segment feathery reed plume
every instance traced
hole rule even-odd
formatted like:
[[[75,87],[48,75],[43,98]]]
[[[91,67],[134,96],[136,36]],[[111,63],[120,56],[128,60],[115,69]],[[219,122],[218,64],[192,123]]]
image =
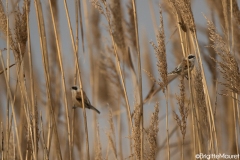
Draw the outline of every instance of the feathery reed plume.
[[[161,77],[163,82],[163,86],[166,87],[168,83],[167,74],[167,65],[166,56],[165,41],[164,43],[165,39],[163,23],[162,11],[160,11],[160,24],[157,36],[157,43],[159,44],[155,45],[151,40],[150,44],[153,46],[157,59],[157,63],[158,71]],[[162,86],[162,84],[159,80],[157,83],[161,86]]]
[[[181,21],[179,22],[182,29],[182,30],[186,32],[189,28],[193,33],[194,31],[195,33],[196,29],[193,16],[191,7],[190,0],[170,0],[170,2],[174,7],[175,8],[177,13],[180,18]]]
[[[109,12],[104,10],[104,9],[101,4],[98,0],[91,0],[91,4],[100,12],[100,14],[104,15],[106,18],[107,15],[105,14],[109,14]]]
[[[97,11],[98,10],[92,7],[92,10],[90,16],[90,20],[92,36],[92,44],[94,47],[95,49],[96,47],[96,52],[100,50],[98,49],[101,49],[101,32],[99,24],[100,26],[100,17],[101,19],[99,12]]]
[[[107,46],[105,53],[101,55],[100,67],[100,71],[103,76],[104,81],[108,84],[106,88],[103,90],[107,91],[105,93],[107,97],[106,100],[106,102],[110,104],[110,106],[114,106],[111,108],[118,109],[113,107],[117,106],[117,104],[119,96],[120,94],[120,97],[123,97],[123,93],[122,88],[118,85],[122,83],[121,82],[118,75],[117,69],[114,63],[114,60],[110,53],[111,53],[112,49],[108,47]],[[101,94],[103,94],[102,92]]]
[[[97,124],[96,128],[97,126],[96,132],[97,130],[97,144],[96,151],[95,156],[96,154],[95,159],[96,160],[102,160],[103,159],[102,156],[102,150],[100,138],[99,128],[99,124]]]
[[[233,17],[235,18],[237,26],[240,27],[240,11],[236,0],[232,0],[232,5],[233,9],[232,13],[233,11]]]
[[[177,96],[177,99],[179,107],[180,116],[180,118],[174,110],[173,114],[174,112],[174,118],[176,121],[181,131],[182,137],[184,142],[186,131],[186,127],[188,112],[188,108],[185,107],[185,91],[184,80],[184,76],[180,76],[180,87],[179,85],[180,91],[180,96]]]
[[[217,15],[218,15],[219,21],[220,21],[220,25],[224,26],[224,18],[223,9],[223,5],[220,3],[216,3],[213,1],[206,1],[209,6],[213,12],[212,14]]]
[[[219,66],[218,68],[222,74],[223,78],[227,81],[223,82],[219,82],[223,85],[235,93],[240,93],[240,85],[239,83],[240,79],[240,75],[239,71],[238,64],[235,58],[230,52],[228,48],[228,44],[225,41],[216,31],[216,29],[214,25],[211,21],[207,20],[208,27],[209,31],[209,38],[213,43],[211,46],[214,50],[216,54],[217,54],[221,57],[222,61],[220,62],[215,59],[212,60],[216,61]]]
[[[15,51],[20,53],[22,54],[21,56],[22,58],[24,54],[26,49],[26,44],[28,36],[27,33],[27,14],[29,14],[30,10],[30,1],[28,0],[24,0],[23,6],[22,9],[22,14],[21,12],[19,8],[20,7],[17,7],[15,19],[15,27],[14,32],[15,38],[15,42],[20,45],[20,50],[18,49],[19,47],[15,48]]]
[[[116,159],[117,159],[117,151],[116,146],[115,135],[116,137],[115,133],[113,119],[112,115],[112,111],[109,107],[109,121],[108,119],[110,127],[110,131],[108,133],[107,131],[107,135],[109,142],[110,146]]]
[[[188,109],[189,108],[185,107],[185,91],[184,80],[184,76],[181,75],[180,78],[180,87],[179,85],[180,91],[180,95],[176,97],[177,101],[178,101],[180,116],[178,116],[178,115],[174,110],[173,114],[174,112],[174,118],[176,121],[178,126],[179,126],[182,136],[181,154],[181,159],[183,160],[184,158],[184,142],[186,133],[186,129],[187,125],[186,127],[188,113]]]
[[[114,30],[112,29],[111,18],[110,10],[106,1],[102,0],[101,2],[103,3],[104,9],[103,8],[100,3],[96,0],[93,0],[91,1],[94,7],[98,9],[100,13],[102,13],[105,17],[107,19],[110,36],[113,44],[113,49],[116,60],[116,68],[118,72],[121,83],[117,83],[120,84],[122,84],[122,89],[123,91],[126,104],[127,114],[128,114],[128,118],[130,122],[129,124],[132,126],[132,122],[130,108],[128,97],[127,93],[124,79],[123,74],[123,72],[121,68],[120,59],[118,55],[116,44],[115,39],[114,41],[114,36],[113,34]]]
[[[141,110],[140,105],[136,104],[134,107],[134,114],[133,119],[134,117],[133,133],[132,137],[133,139],[134,144],[133,145],[135,158],[139,160],[141,157],[141,137],[140,122],[140,118]]]
[[[19,53],[17,45],[13,39],[12,36],[10,28],[7,25],[7,16],[4,10],[4,6],[1,0],[0,2],[0,31],[2,31],[3,32],[5,37],[3,38],[7,39],[8,36],[9,40],[9,43],[11,48],[14,52],[15,59],[17,60],[19,57],[18,53],[19,55]]]
[[[208,53],[210,55],[203,54],[203,56],[204,60],[205,60],[210,72],[211,72],[212,78],[212,82],[214,85],[214,81],[218,78],[217,77],[216,62],[211,60],[209,57],[209,55],[215,59],[217,58],[217,55],[215,53],[213,48],[211,47],[207,47]],[[209,40],[208,44],[209,46],[213,45],[213,42]],[[209,31],[208,29],[207,32]],[[208,32],[207,34],[209,34]]]
[[[194,77],[194,85],[195,87],[193,88],[195,92],[196,103],[201,113],[200,112],[199,120],[202,120],[199,122],[203,122],[205,126],[206,124],[207,126],[207,109],[205,101],[206,101],[205,98],[203,85],[202,81],[202,77],[200,69],[196,69],[196,71]]]
[[[148,152],[146,154],[148,155],[146,155],[148,160],[151,160],[156,159],[157,143],[157,136],[159,129],[159,116],[158,118],[159,110],[159,103],[156,103],[154,111],[152,114],[150,122],[150,125],[147,131],[147,139],[149,146]]]
[[[129,19],[128,23],[127,21],[126,23],[127,23],[126,27],[127,27],[128,36],[129,44],[131,44],[132,47],[134,52],[136,52],[137,47],[135,27],[134,19],[133,8],[132,2],[133,1],[129,0],[129,3],[127,5],[127,11]]]
[[[193,111],[196,116],[197,126],[197,131],[199,136],[200,144],[200,151],[204,153],[207,151],[207,144],[206,142],[210,135],[209,125],[208,118],[208,112],[205,98],[203,85],[202,80],[201,70],[197,68],[196,67],[196,71],[193,79],[194,79],[193,85],[194,85],[193,89],[194,101],[196,106],[193,108],[195,108]]]
[[[118,47],[121,51],[122,52],[122,56],[119,55],[119,57],[124,58],[122,59],[126,62],[127,58],[128,58],[126,50],[125,33],[123,27],[123,19],[121,5],[121,0],[111,0],[110,5],[110,9],[112,14],[111,18],[112,32],[114,40]],[[127,64],[129,65],[128,62]]]
[[[150,78],[147,83],[148,83],[148,86],[153,86],[153,85],[156,81],[156,80],[153,75],[154,72],[153,63],[150,56],[149,57],[150,50],[148,44],[148,40],[146,34],[144,34],[144,37],[142,42],[143,48],[143,57],[145,61],[143,62],[144,66],[144,68],[143,66],[144,70],[146,73]]]

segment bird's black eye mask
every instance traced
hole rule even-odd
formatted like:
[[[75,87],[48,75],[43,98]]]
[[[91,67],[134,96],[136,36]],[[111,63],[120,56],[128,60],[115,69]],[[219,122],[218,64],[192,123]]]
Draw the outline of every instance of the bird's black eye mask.
[[[195,57],[194,55],[191,55],[187,58],[190,59],[191,59]]]
[[[72,87],[73,90],[77,90],[77,87],[75,86]]]

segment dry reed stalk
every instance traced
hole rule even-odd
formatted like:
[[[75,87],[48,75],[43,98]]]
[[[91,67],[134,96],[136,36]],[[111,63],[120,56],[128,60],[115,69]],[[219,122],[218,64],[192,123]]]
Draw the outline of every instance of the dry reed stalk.
[[[9,139],[10,134],[9,130],[10,132],[9,113],[10,106],[9,102],[9,98],[8,97],[7,104],[7,137],[6,135],[7,139],[7,153],[8,153],[9,147]],[[7,17],[7,66],[9,66],[10,60],[10,50],[9,46],[10,48],[9,39],[10,39],[9,36],[10,38],[9,33],[9,17]],[[7,73],[7,80],[9,84],[10,82],[10,71],[8,68]],[[6,6],[7,12],[8,10],[8,2],[7,0]],[[8,154],[7,155],[6,159],[7,157],[8,159]],[[9,93],[6,94],[9,95]]]
[[[80,88],[83,88],[82,85],[82,80],[81,76],[80,72],[81,73],[78,61],[78,56],[76,51],[76,47],[74,43],[72,28],[71,26],[69,14],[66,0],[64,0],[64,5],[67,17],[68,25],[70,33],[71,40],[74,53],[75,53],[75,57],[77,65],[77,69],[79,77],[79,80]],[[87,158],[88,160],[90,158],[89,151],[88,133],[87,122],[86,112],[85,111],[84,102],[82,101],[83,110],[84,122],[85,127],[86,141],[87,141],[86,146],[88,156]],[[84,1],[84,11],[86,18],[85,17],[87,27],[88,29],[88,23],[89,25],[88,18],[88,13],[86,9],[87,9],[86,1]],[[81,96],[83,97],[82,89],[81,90]],[[90,46],[89,48],[91,48]]]
[[[206,102],[205,98],[203,85],[202,81],[202,77],[200,69],[196,69],[196,73],[194,76],[194,86],[195,86],[193,91],[194,93],[194,101],[196,106],[194,110],[193,108],[193,111],[196,116],[196,120],[197,134],[198,152],[201,153],[206,153],[206,142],[208,138],[210,133],[208,119],[207,115],[208,115],[207,111]]]
[[[79,25],[78,20],[80,15],[80,21],[82,20],[81,13],[81,2],[79,0],[75,0],[75,12],[76,18],[75,16],[76,26],[76,35],[75,42],[76,50],[77,54],[78,52],[79,44],[78,46],[79,40]],[[71,147],[72,153],[71,157],[73,157],[74,151],[73,152],[74,147],[75,135],[74,137],[75,133],[75,129],[74,131],[75,127],[74,128],[75,124],[75,114],[76,114],[75,110],[72,110],[72,125],[71,132],[72,130],[71,139]],[[74,83],[72,84],[77,84],[77,78],[78,76],[77,65],[75,61],[75,67],[76,65],[75,70]]]
[[[96,149],[95,152],[96,150],[95,156],[95,160],[102,160],[103,159],[102,156],[102,150],[100,138],[99,128],[99,124],[97,124],[97,130],[96,128],[97,134],[97,144],[96,142],[97,146]]]
[[[200,66],[201,74],[203,78],[202,80],[204,89],[206,104],[208,111],[208,115],[209,127],[211,131],[210,138],[210,145],[211,149],[216,150],[216,153],[218,153],[218,142],[216,134],[216,128],[214,120],[214,118],[213,114],[210,100],[209,91],[206,81],[205,72],[204,72],[202,60],[200,54],[199,46],[197,41],[197,37],[196,33],[195,33],[191,35],[191,40],[193,45],[194,43],[194,49],[196,53],[199,66]],[[216,144],[215,146],[213,143],[213,141]]]
[[[47,147],[49,150],[48,154],[47,152],[47,157],[49,157],[50,153],[50,149],[52,138],[52,130],[54,131],[57,141],[58,155],[60,159],[62,159],[62,155],[61,153],[59,141],[58,134],[55,117],[55,113],[54,113],[52,100],[50,92],[51,86],[50,76],[49,71],[49,67],[47,50],[47,46],[46,39],[43,37],[46,37],[44,23],[43,14],[41,4],[42,3],[38,0],[36,0],[34,1],[37,19],[38,27],[40,38],[41,54],[42,52],[44,71],[46,84],[47,96],[49,108],[49,113],[47,117],[49,117],[48,123],[49,121],[49,125],[50,127],[52,121],[53,123],[53,128],[50,129],[48,135]]]
[[[80,20],[81,38],[82,41],[83,53],[85,53],[84,38],[82,20],[82,15],[81,2],[79,0],[75,0],[75,10],[76,18],[75,16],[76,26],[76,36],[75,40],[76,52],[78,55],[79,45],[79,18]],[[74,122],[77,121],[78,121],[78,113],[77,115],[74,109],[72,112],[73,113],[72,120],[72,154],[73,154],[74,145],[75,139],[73,139],[79,135],[78,127],[74,127],[78,124]],[[82,158],[84,157],[81,145],[83,140],[83,136],[82,138],[78,138],[75,144],[78,148],[79,154],[78,156]],[[78,67],[77,65],[78,61],[75,61],[75,69],[74,74],[75,72],[74,80],[74,84],[77,84],[78,78]]]
[[[7,153],[6,157],[7,159],[9,154],[8,153],[9,142],[8,144],[9,141],[12,127],[13,115],[12,113],[10,116],[9,112],[9,108],[7,108],[7,111],[9,115],[7,115],[7,133],[6,138],[7,148],[6,146]],[[13,99],[13,104],[18,104],[16,103],[17,99],[19,101],[16,97],[17,97],[17,86],[19,85],[19,81],[20,77],[19,79],[20,73],[20,67],[18,67],[17,70],[17,80],[16,87]],[[17,110],[16,112],[18,115],[19,111],[19,110]]]
[[[109,107],[109,118],[108,120],[110,128],[110,131],[106,133],[108,138],[109,143],[114,155],[115,159],[118,159],[117,153],[116,142],[116,136],[114,126],[112,114],[112,111]]]
[[[91,92],[93,96],[92,104],[95,106],[99,104],[96,103],[98,99],[99,85],[98,87],[99,81],[99,77],[98,75],[100,70],[99,69],[99,65],[98,58],[100,54],[96,54],[96,52],[101,51],[101,44],[100,40],[101,34],[99,27],[100,20],[100,16],[95,8],[91,6],[91,11],[89,15],[89,21],[88,19],[89,24],[85,26],[89,26],[90,27],[88,30],[89,34],[87,34],[89,40],[88,43],[89,53],[90,73],[90,78]],[[95,112],[93,115],[93,123],[92,127],[94,135],[94,145],[93,150],[96,150],[97,144],[97,134],[96,130],[97,126],[97,115]]]
[[[119,159],[123,159],[123,149],[122,136],[121,136],[123,132],[122,129],[123,128],[122,125],[122,118],[121,114],[118,114],[117,121],[118,129],[118,133],[119,137],[118,135],[118,141],[119,155]],[[118,106],[119,110],[121,110],[121,105]],[[130,149],[131,154],[132,153],[132,149]],[[131,142],[130,140],[130,144],[131,146]]]
[[[240,13],[238,7],[236,10],[236,7],[233,8],[233,4],[234,5],[238,6],[237,5],[236,1],[231,0],[230,4],[231,20],[230,18],[231,22],[231,39],[232,37],[231,41],[232,43],[231,47],[231,51],[232,51],[234,55],[235,53],[235,48],[234,50],[235,46],[234,35],[235,32],[233,22],[233,15],[236,19],[236,24],[239,25],[239,21],[238,20],[240,19],[240,15],[237,15]],[[233,101],[234,105],[234,111],[235,115],[234,113],[235,118],[234,116],[235,133],[236,141],[238,141],[239,137],[238,138],[237,123],[237,119],[238,121],[238,125],[240,122],[240,116],[238,100],[238,94],[236,93],[232,93],[233,98],[234,97]],[[237,150],[237,154],[239,154],[239,148],[237,144],[236,146]],[[236,11],[237,9],[238,11],[236,15]]]
[[[51,16],[48,16],[47,18],[48,26],[46,32],[47,30],[47,35],[49,47],[49,53],[48,51],[49,57],[49,64],[50,80],[55,83],[53,83],[51,84],[51,88],[50,93],[52,98],[52,102],[53,106],[61,106],[61,102],[58,97],[60,97],[62,92],[61,87],[61,79],[57,77],[59,76],[57,75],[61,75],[60,68],[58,64],[58,60],[56,43],[54,33],[52,21]],[[59,28],[59,14],[58,5],[57,1],[53,0],[51,0],[52,10],[53,10],[53,14],[55,18],[57,28]],[[58,118],[59,113],[61,109],[60,107],[54,107],[54,114],[55,112],[57,122],[59,121]],[[49,15],[51,14],[49,8],[49,6],[47,6],[47,11]],[[58,31],[58,35],[60,36],[60,34]]]
[[[225,82],[220,82],[222,85],[229,89],[232,94],[231,96],[236,98],[234,98],[232,98],[233,103],[233,112],[235,131],[235,136],[237,140],[238,138],[238,137],[236,125],[236,120],[237,114],[236,109],[237,107],[235,99],[238,97],[234,95],[239,93],[239,83],[240,74],[238,66],[238,64],[235,58],[231,53],[228,42],[229,41],[229,37],[227,37],[225,41],[216,31],[215,27],[212,22],[211,23],[208,19],[208,28],[210,31],[210,39],[213,43],[212,47],[216,53],[217,54],[221,57],[222,61],[221,62],[214,59],[217,63],[219,67],[218,68],[222,76],[225,80]],[[238,146],[236,146],[236,149],[238,153]]]
[[[43,151],[43,159],[47,159],[50,157],[47,157],[47,151],[48,153],[47,148],[45,140],[45,137],[43,123],[42,113],[40,111],[40,129],[42,134],[40,135],[42,135],[42,139]],[[39,134],[39,138],[41,141],[41,137]]]
[[[105,84],[102,87],[103,90],[101,90],[105,95],[107,99],[101,100],[106,102],[104,103],[109,103],[110,106],[112,106],[111,109],[118,110],[114,112],[118,112],[117,116],[119,117],[119,128],[121,128],[121,114],[119,114],[119,112],[121,109],[122,100],[123,96],[123,91],[120,85],[121,81],[118,75],[116,65],[114,64],[114,60],[110,53],[112,53],[112,51],[110,48],[106,48],[106,51],[102,51],[105,53],[100,55],[100,65],[99,63],[100,71],[100,75],[103,77],[99,78],[105,81],[103,82],[101,82],[100,85]],[[129,136],[131,134],[131,130],[130,125],[129,125],[128,126],[129,131],[128,129]],[[121,148],[121,144],[119,141],[119,151]],[[130,142],[130,147],[131,145],[131,140]],[[121,155],[121,150],[119,154]],[[127,123],[130,124],[130,121]],[[100,96],[103,97],[103,96],[104,95]],[[106,87],[104,86],[107,85]],[[100,92],[100,87],[99,90]],[[123,131],[118,131],[121,132]],[[120,139],[118,140],[121,141]]]
[[[29,146],[30,148],[29,152],[30,156],[33,155],[33,159],[37,159],[36,149],[37,141],[34,140],[33,136],[33,130],[35,130],[34,127],[36,125],[33,125],[33,119],[35,119],[35,121],[38,117],[34,114],[36,113],[32,114],[31,115],[30,101],[27,94],[26,80],[24,76],[25,75],[24,68],[24,61],[21,59],[23,58],[22,56],[21,49],[18,50],[20,50],[20,60],[21,64],[20,62],[18,66],[17,67],[19,68],[17,68],[19,72],[16,73],[18,73],[19,85],[21,95],[21,99],[23,103],[24,112],[26,117],[27,123],[28,138],[27,147]],[[22,114],[22,118],[19,118],[25,120],[23,114],[23,112],[21,112]],[[35,116],[30,116],[33,115]],[[20,48],[20,46],[18,47]],[[21,133],[23,133],[22,131]],[[24,125],[24,122],[23,123]],[[26,155],[27,157],[27,154]]]
[[[38,134],[38,127],[37,116],[36,116],[38,112],[37,111],[37,107],[35,105],[34,91],[33,70],[32,60],[31,47],[30,31],[29,18],[29,14],[27,14],[27,21],[26,19],[27,25],[27,37],[28,41],[27,45],[28,49],[28,54],[29,60],[28,58],[29,63],[30,79],[30,83],[31,89],[30,93],[32,110],[33,117],[36,117],[33,120],[33,125],[34,129],[33,127],[34,140],[35,157],[36,158],[37,158],[38,152],[38,144],[39,138],[37,134]],[[26,13],[29,13],[28,7],[27,9],[27,3],[26,5]]]
[[[21,160],[23,160],[22,154],[21,151],[19,138],[18,133],[19,135],[18,131],[15,112],[13,101],[12,95],[10,89],[10,85],[7,81],[7,75],[4,69],[4,75],[6,82],[8,93],[9,99],[10,97],[10,101],[13,117],[14,123],[15,127],[14,127],[15,129],[17,141],[17,145],[19,154]],[[2,51],[0,49],[0,57],[1,63],[3,68],[5,68],[5,67],[2,55]]]
[[[4,144],[5,140],[4,142],[5,138],[4,140],[4,133],[3,124],[1,121],[1,135],[2,133],[1,138],[1,153],[2,151],[1,159],[4,160],[5,150]]]
[[[168,118],[168,93],[167,84],[168,86],[167,69],[166,53],[165,42],[165,37],[163,23],[162,11],[160,9],[160,23],[158,31],[156,37],[157,41],[157,45],[156,45],[152,42],[150,42],[154,49],[157,60],[157,66],[159,75],[160,74],[162,81],[158,80],[157,83],[163,91],[164,93],[166,89],[167,91],[165,94],[167,108],[166,109],[166,125],[167,137],[168,155],[168,159],[170,159],[169,139]],[[148,99],[148,98],[149,97],[145,98]],[[155,93],[154,91],[153,93]]]
[[[191,36],[187,31],[188,39],[185,40],[190,44],[190,39],[192,43],[195,51],[197,54],[197,59],[199,62],[201,70],[203,77],[203,82],[206,94],[205,92],[205,95],[207,100],[206,103],[208,107],[209,111],[210,112],[208,112],[210,116],[208,116],[211,121],[212,121],[210,127],[212,130],[213,131],[211,135],[211,148],[213,145],[213,136],[215,139],[216,145],[217,143],[216,134],[215,130],[215,126],[213,116],[212,111],[209,94],[208,91],[208,87],[206,81],[202,64],[202,59],[201,61],[200,53],[196,36],[195,30],[195,26],[194,21],[191,10],[190,3],[188,2],[187,1],[185,7],[187,7],[186,10],[186,15],[185,15],[177,10],[178,14],[181,13],[180,18],[183,17],[183,19],[187,19],[189,21],[185,24],[180,24],[182,28],[182,30],[184,30],[183,27],[187,25],[191,32]],[[184,55],[187,50],[185,52],[185,49],[183,45],[182,44],[182,48]],[[196,153],[195,146],[195,137],[194,140],[194,153]],[[182,40],[181,32],[180,30],[180,26],[179,28],[178,26],[181,39]],[[191,82],[189,80],[189,86],[191,86]],[[182,4],[178,4],[176,5],[185,6]],[[191,90],[191,97],[193,97],[192,92]],[[195,132],[194,128],[196,127],[193,127],[193,132]],[[218,149],[216,148],[217,153],[218,153]],[[178,9],[175,6],[176,10]],[[191,107],[192,105],[192,101],[191,102]],[[172,4],[175,5],[177,4]],[[190,88],[192,91],[191,87]],[[192,98],[190,99],[192,100]],[[216,146],[218,146],[217,144]],[[192,116],[193,118],[193,115]]]
[[[140,49],[139,42],[138,25],[138,19],[137,15],[136,4],[135,0],[132,0],[132,4],[134,19],[135,32],[136,40],[136,45],[138,60],[138,82],[139,96],[141,112],[140,117],[141,115],[141,120],[140,118],[141,124],[141,128],[140,126],[141,132],[141,160],[143,160],[144,156],[144,136],[143,132],[144,124],[144,116],[143,107],[143,103],[142,82],[142,73],[141,60]]]
[[[83,25],[82,18],[83,20],[82,16],[83,18],[82,13],[81,2],[80,1],[78,2],[79,8],[78,6],[79,10],[79,16],[80,22],[81,36],[82,44],[83,52],[85,52],[85,46],[84,41],[85,43],[84,38]]]
[[[159,103],[156,103],[154,110],[154,111],[151,116],[150,125],[147,132],[147,139],[149,146],[149,150],[147,154],[147,159],[150,160],[156,159],[157,143],[158,145],[157,141],[157,137],[159,129],[159,120],[158,116],[159,112]]]
[[[67,127],[68,136],[69,148],[70,160],[72,159],[71,141],[70,124],[68,109],[69,108],[68,106],[67,99],[66,88],[65,75],[63,67],[62,56],[61,49],[60,51],[60,46],[59,35],[58,35],[56,26],[55,17],[54,17],[52,8],[51,1],[49,0],[49,3],[51,14],[53,25],[55,37],[56,42],[57,46],[57,50],[58,58],[60,66],[62,82],[62,86],[64,95],[65,113],[66,113]],[[64,1],[66,11],[68,14],[66,1]],[[82,89],[81,92],[82,100],[83,98]],[[82,105],[84,106],[84,101],[82,101]],[[80,87],[82,87],[81,83],[80,82]],[[85,112],[85,108],[83,106],[84,110]],[[69,16],[67,16],[68,18],[69,21]],[[73,44],[75,47],[74,43],[73,41]],[[85,121],[86,123],[86,118]]]
[[[181,76],[180,79],[180,87],[179,85],[180,91],[180,96],[177,96],[177,99],[179,107],[180,117],[178,115],[174,110],[174,118],[176,121],[181,131],[182,137],[181,155],[181,159],[184,160],[184,143],[186,132],[186,126],[188,113],[188,109],[185,105],[185,91],[184,80],[184,76]]]
[[[132,128],[132,121],[130,107],[127,93],[126,88],[125,81],[124,83],[123,73],[121,68],[119,56],[118,56],[116,44],[113,37],[113,33],[111,25],[110,16],[110,11],[106,2],[104,1],[102,1],[104,8],[104,10],[100,3],[96,0],[91,0],[92,4],[99,12],[105,16],[108,22],[108,25],[111,38],[113,46],[115,58],[116,58],[116,62],[122,86],[124,94],[124,96],[126,104],[128,119],[129,119],[131,128]]]

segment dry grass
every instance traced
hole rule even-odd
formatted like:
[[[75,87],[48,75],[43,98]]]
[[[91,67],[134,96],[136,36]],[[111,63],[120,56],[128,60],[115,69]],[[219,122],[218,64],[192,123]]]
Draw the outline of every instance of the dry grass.
[[[240,114],[239,110],[240,78],[239,64],[240,60],[240,36],[239,32],[240,20],[239,2],[235,0],[223,0],[218,3],[211,1],[206,2],[211,14],[203,14],[206,24],[194,18],[196,13],[191,0],[163,0],[159,6],[150,0],[146,2],[131,0],[126,1],[118,0],[88,0],[62,1],[50,0],[45,3],[39,0],[21,0],[19,1],[0,1],[0,36],[1,40],[0,57],[0,106],[2,110],[0,115],[1,127],[0,139],[1,159],[68,159],[72,160],[77,159],[143,159],[195,159],[195,154],[239,154],[239,136]],[[72,110],[71,91],[71,86],[76,84],[85,90],[92,104],[101,111],[100,116],[86,108]],[[188,70],[187,76],[181,75],[172,84],[168,83],[168,73],[185,57],[190,54],[194,54],[196,59],[195,67],[192,71]],[[154,28],[148,28],[143,34],[140,24],[145,23],[139,8],[140,2],[149,5],[149,14]],[[58,6],[65,7],[62,11]],[[63,23],[68,25],[65,29]],[[156,8],[161,13],[155,12]],[[152,36],[153,32],[157,35]]]

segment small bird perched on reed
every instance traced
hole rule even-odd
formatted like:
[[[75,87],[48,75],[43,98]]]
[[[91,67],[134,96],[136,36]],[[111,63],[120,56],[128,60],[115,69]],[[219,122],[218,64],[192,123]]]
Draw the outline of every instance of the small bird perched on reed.
[[[71,89],[72,95],[73,105],[74,103],[73,109],[75,109],[77,107],[83,108],[82,103],[82,99],[80,90],[78,86],[72,86]],[[83,91],[84,104],[85,108],[91,109],[95,110],[99,115],[100,113],[99,109],[98,111],[94,106],[92,106],[85,92]]]
[[[194,67],[196,57],[194,56],[196,55],[190,54],[186,57],[182,60],[182,61],[172,72],[168,73],[167,77],[168,83],[166,84],[168,84],[180,75],[182,75],[186,77],[188,80],[188,68],[191,72]],[[154,85],[146,97],[144,101],[144,103],[145,103],[158,92],[163,89],[163,86],[161,86],[158,88],[154,90]]]

